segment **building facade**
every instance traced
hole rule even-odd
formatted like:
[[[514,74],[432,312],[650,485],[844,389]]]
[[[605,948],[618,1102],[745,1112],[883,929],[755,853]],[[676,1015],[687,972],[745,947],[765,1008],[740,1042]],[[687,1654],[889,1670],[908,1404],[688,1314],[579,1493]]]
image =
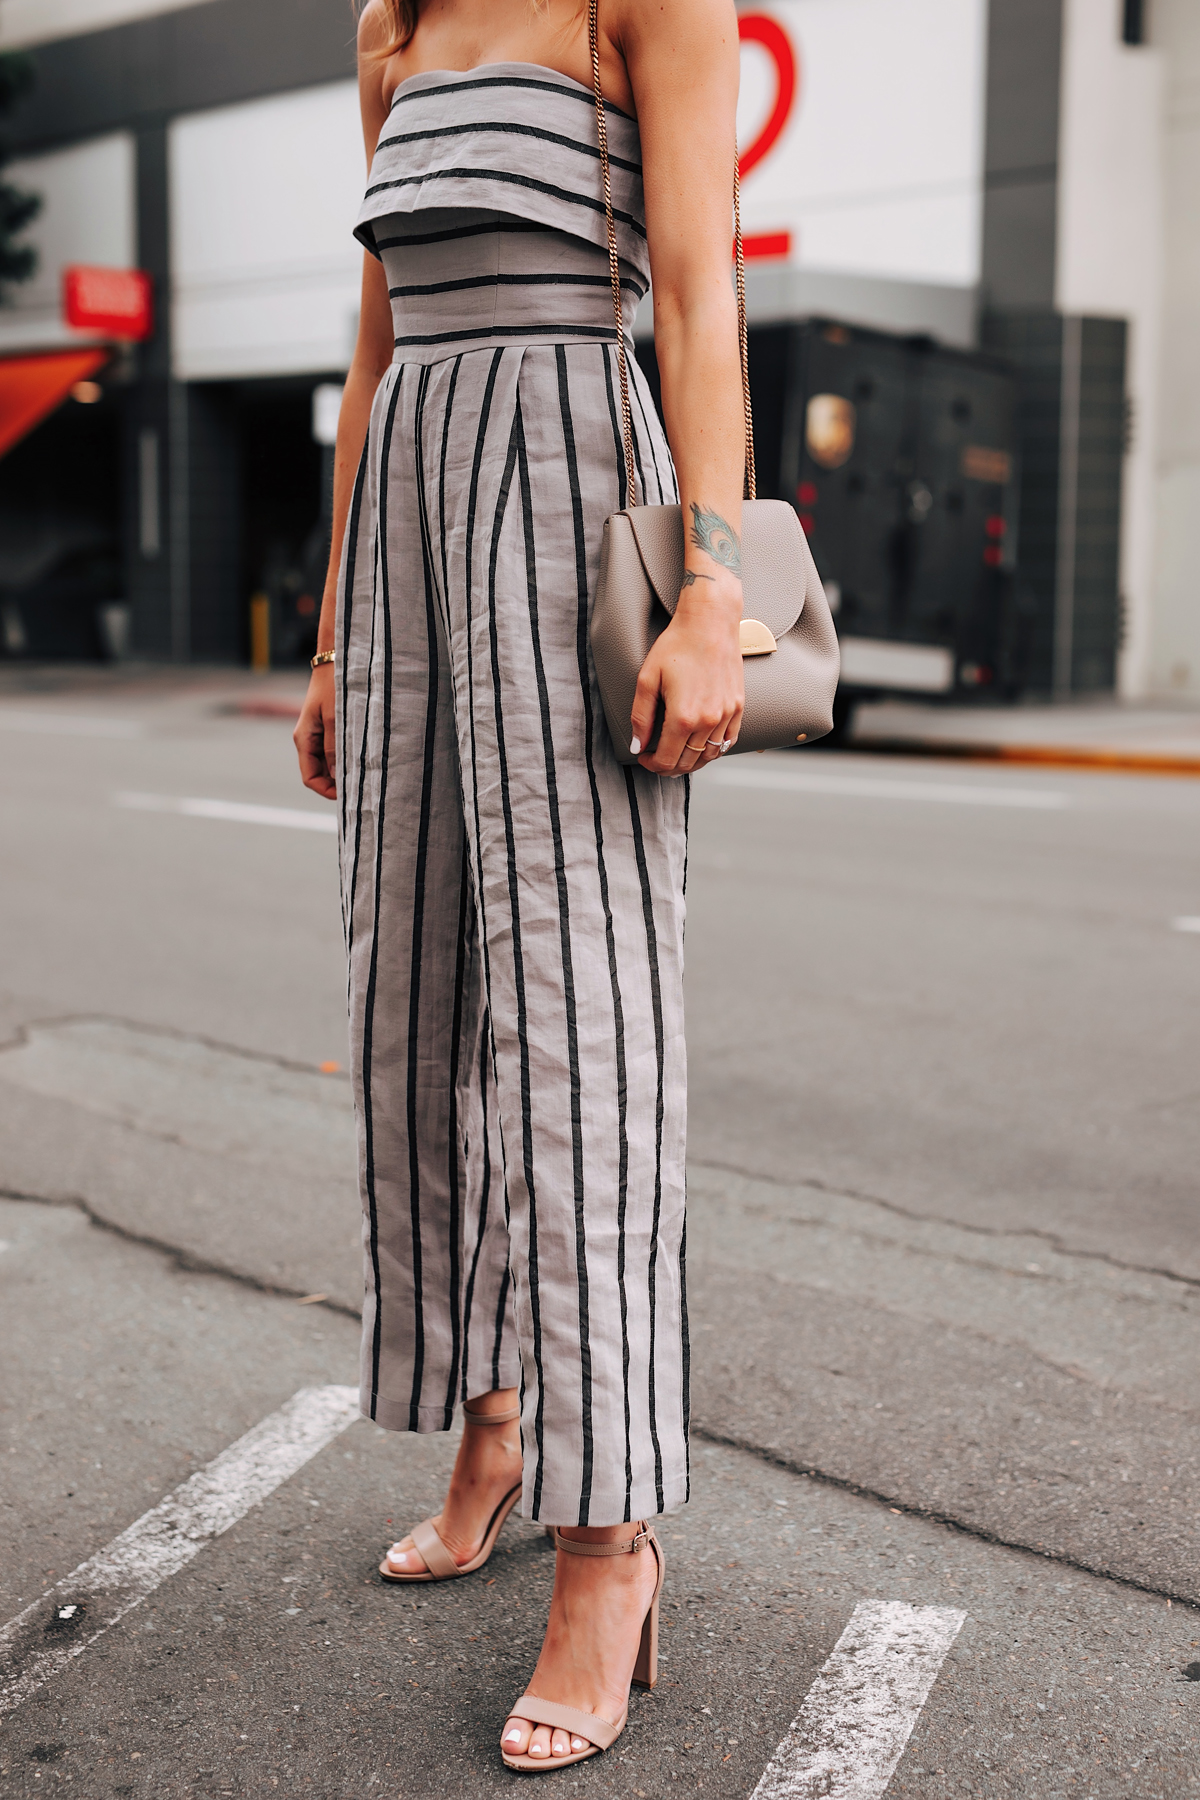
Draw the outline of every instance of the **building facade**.
[[[1200,12],[1190,0],[753,0],[740,8],[744,90],[739,114],[752,317],[763,322],[814,314],[996,350],[1016,366],[1022,392],[1021,561],[1039,609],[1038,687],[1061,696],[1090,691],[1200,698],[1200,586],[1190,564],[1187,520],[1200,514],[1200,353],[1190,323],[1200,299]],[[0,49],[30,47],[38,84],[10,128],[19,156],[9,178],[42,195],[39,275],[0,307],[0,356],[80,340],[59,318],[61,268],[73,263],[146,269],[158,295],[154,337],[117,359],[88,428],[96,494],[81,463],[75,525],[26,506],[0,532],[80,530],[114,506],[135,648],[151,656],[224,660],[248,655],[252,596],[270,593],[278,655],[300,654],[320,558],[323,460],[312,433],[313,391],[337,386],[349,361],[357,319],[360,255],[349,233],[364,175],[349,0],[0,0]],[[36,464],[38,442],[83,432],[82,409],[69,405],[14,455]]]

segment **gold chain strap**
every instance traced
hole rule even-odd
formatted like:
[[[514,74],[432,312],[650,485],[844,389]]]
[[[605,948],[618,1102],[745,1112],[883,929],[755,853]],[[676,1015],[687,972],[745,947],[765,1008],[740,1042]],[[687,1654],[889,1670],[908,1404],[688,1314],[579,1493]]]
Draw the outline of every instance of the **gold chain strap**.
[[[636,505],[635,458],[623,319],[619,264],[613,207],[611,175],[600,68],[598,26],[598,0],[589,0],[589,35],[606,215],[607,239],[616,331],[628,505]],[[734,235],[739,349],[745,429],[745,498],[756,498],[756,478],[751,397],[749,384],[744,255],[740,219],[740,182],[737,157],[735,153],[733,190],[734,204]]]

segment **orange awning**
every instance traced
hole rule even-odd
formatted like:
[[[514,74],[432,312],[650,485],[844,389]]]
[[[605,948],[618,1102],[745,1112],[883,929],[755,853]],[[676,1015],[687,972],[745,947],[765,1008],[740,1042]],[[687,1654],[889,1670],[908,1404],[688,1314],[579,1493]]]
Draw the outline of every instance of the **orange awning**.
[[[0,359],[0,457],[4,454],[64,401],[76,383],[91,376],[110,359],[106,349],[81,349]]]

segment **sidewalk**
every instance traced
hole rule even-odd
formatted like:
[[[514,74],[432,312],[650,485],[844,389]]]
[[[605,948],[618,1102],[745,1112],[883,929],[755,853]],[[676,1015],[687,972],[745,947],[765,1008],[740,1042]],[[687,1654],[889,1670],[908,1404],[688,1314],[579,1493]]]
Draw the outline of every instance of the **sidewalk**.
[[[856,710],[848,747],[874,753],[935,756],[1055,766],[1121,770],[1138,773],[1200,776],[1200,709],[1149,703],[1117,703],[1107,698],[1100,702],[982,707],[949,707],[897,701],[865,703]]]

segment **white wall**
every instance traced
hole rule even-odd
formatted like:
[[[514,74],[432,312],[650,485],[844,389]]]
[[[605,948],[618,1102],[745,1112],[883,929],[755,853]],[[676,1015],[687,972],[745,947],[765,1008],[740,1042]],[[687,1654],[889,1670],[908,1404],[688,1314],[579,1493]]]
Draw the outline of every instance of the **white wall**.
[[[744,189],[744,223],[750,232],[792,231],[792,261],[803,267],[866,276],[973,287],[980,275],[986,0],[772,0],[747,10],[765,14],[785,30],[799,63],[798,96],[782,135],[763,161],[748,174]],[[743,43],[739,138],[743,148],[755,138],[776,92],[774,68],[768,53],[757,44]]]
[[[343,369],[348,366],[357,322],[363,253],[351,233],[366,179],[356,83],[341,82],[181,118],[172,123],[169,138],[175,373],[183,379],[231,378]]]
[[[199,3],[199,0],[0,0],[0,49],[12,49],[96,30]]]
[[[1197,556],[1197,523],[1200,519],[1200,9],[1194,0],[1155,0],[1152,21],[1153,38],[1164,59],[1166,84],[1163,111],[1164,198],[1164,279],[1157,485],[1157,557],[1149,675],[1151,692],[1200,699],[1200,561]]]
[[[122,132],[96,138],[70,148],[15,161],[5,169],[5,178],[20,189],[42,196],[42,210],[19,241],[32,244],[38,252],[38,268],[32,280],[10,286],[0,318],[0,353],[88,341],[88,335],[69,330],[61,321],[61,282],[63,266],[74,263],[126,268],[136,265],[135,143],[131,134]]]
[[[1130,321],[1126,385],[1133,409],[1133,444],[1125,465],[1122,525],[1121,587],[1125,602],[1125,639],[1119,664],[1118,687],[1127,697],[1143,694],[1149,688],[1153,629],[1159,362],[1163,280],[1162,253],[1161,54],[1155,47],[1127,47],[1121,40],[1122,0],[1065,0],[1060,129],[1056,306],[1064,313],[1122,317]]]

